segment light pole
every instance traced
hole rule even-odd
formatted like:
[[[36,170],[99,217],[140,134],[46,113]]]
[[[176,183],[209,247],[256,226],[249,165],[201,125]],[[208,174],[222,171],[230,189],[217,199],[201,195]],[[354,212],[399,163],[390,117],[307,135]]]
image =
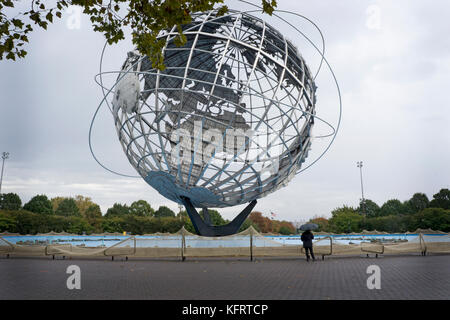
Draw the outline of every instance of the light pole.
[[[179,204],[178,207],[179,207],[179,211],[180,221],[182,221],[182,211],[184,207],[182,206],[184,205]]]
[[[357,163],[357,167],[360,168],[360,175],[361,187],[362,197],[361,201],[363,214],[365,217],[365,201],[364,197],[363,184],[362,171],[363,163],[362,161],[358,161]]]
[[[1,189],[3,177],[4,167],[5,160],[9,158],[9,153],[7,152],[3,152],[2,155],[2,167],[0,179],[0,196],[1,194]]]

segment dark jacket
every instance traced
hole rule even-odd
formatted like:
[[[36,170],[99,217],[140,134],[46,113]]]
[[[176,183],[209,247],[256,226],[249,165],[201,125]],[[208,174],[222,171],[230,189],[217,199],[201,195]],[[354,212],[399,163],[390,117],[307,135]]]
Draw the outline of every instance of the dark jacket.
[[[312,241],[314,238],[314,236],[309,230],[302,233],[304,234],[301,235],[301,239],[303,243],[303,247],[306,248],[312,248]]]

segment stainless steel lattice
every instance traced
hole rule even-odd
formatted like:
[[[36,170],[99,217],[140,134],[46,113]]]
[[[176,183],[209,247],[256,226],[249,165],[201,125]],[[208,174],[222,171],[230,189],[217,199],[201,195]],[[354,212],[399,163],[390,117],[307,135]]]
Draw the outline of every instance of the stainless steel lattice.
[[[260,198],[287,184],[299,170],[310,150],[314,120],[322,120],[315,116],[316,88],[311,72],[296,47],[277,30],[260,19],[247,13],[230,10],[225,16],[217,17],[215,11],[195,14],[191,23],[182,27],[188,42],[178,48],[173,41],[177,34],[176,28],[160,33],[166,40],[164,51],[166,69],[162,71],[153,68],[150,59],[134,51],[129,53],[115,84],[110,91],[115,96],[112,100],[112,109],[120,142],[131,164],[148,183],[169,199],[181,203],[180,196],[188,196],[196,207],[223,207],[241,204]]]

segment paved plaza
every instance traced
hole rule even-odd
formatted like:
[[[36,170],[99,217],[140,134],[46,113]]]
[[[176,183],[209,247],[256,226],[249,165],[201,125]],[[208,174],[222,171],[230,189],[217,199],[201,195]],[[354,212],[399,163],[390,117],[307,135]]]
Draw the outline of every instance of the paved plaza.
[[[405,256],[359,257],[328,257],[323,261],[307,262],[303,257],[281,258],[266,258],[250,261],[245,259],[217,258],[188,259],[183,262],[179,260],[135,259],[126,260],[117,258],[113,262],[109,259],[64,259],[38,258],[0,257],[0,300],[7,299],[168,299],[202,300],[206,299],[237,300],[342,299],[450,299],[450,255],[430,255],[425,257],[418,255]],[[72,275],[65,272],[70,265],[77,265],[81,271],[81,289],[68,290],[67,279]],[[372,265],[379,266],[381,289],[367,289],[367,279],[372,275],[367,273],[367,268]]]

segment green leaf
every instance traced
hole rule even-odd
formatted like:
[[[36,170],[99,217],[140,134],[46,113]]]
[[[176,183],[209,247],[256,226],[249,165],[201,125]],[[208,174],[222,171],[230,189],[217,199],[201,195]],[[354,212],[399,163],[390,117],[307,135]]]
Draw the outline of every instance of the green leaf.
[[[17,19],[11,19],[11,21],[15,27],[20,28],[21,28],[25,25],[24,24],[21,20]]]
[[[10,0],[5,0],[7,1],[3,1],[3,5],[5,5],[7,7],[14,7],[14,5],[12,1]]]
[[[14,53],[10,52],[6,55],[6,59],[15,61],[15,57]]]
[[[47,16],[46,14],[46,19],[52,23],[53,21],[53,14],[50,12],[48,12]]]
[[[40,20],[40,16],[39,12],[32,12],[29,17],[30,19],[36,23],[38,23]]]

